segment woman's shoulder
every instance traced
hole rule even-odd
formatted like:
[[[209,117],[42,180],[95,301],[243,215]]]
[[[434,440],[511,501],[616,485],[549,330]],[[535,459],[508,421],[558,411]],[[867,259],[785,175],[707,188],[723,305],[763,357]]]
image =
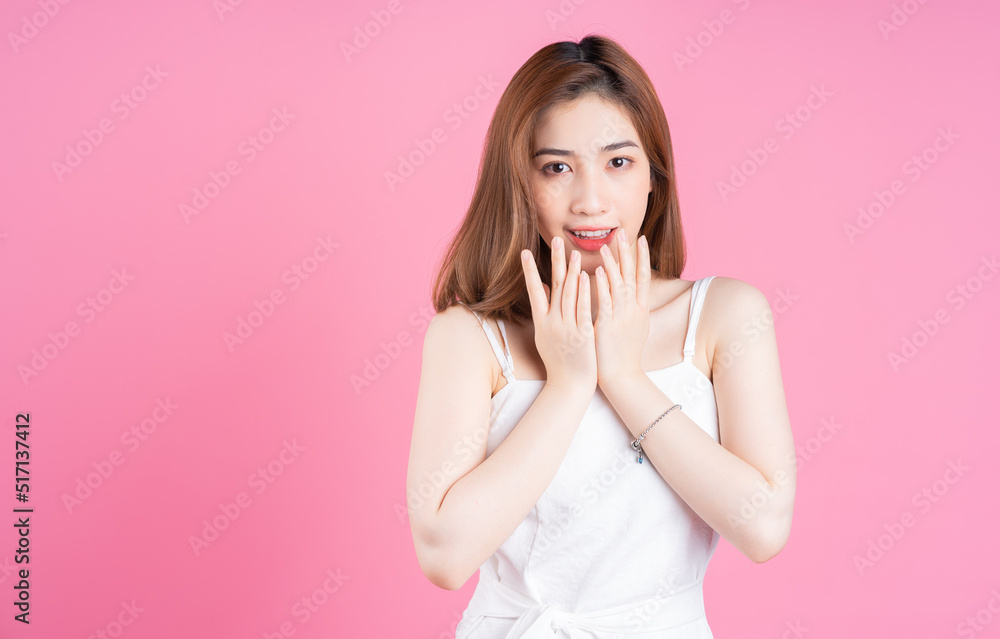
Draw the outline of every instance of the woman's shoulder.
[[[430,320],[425,337],[425,350],[430,343],[431,348],[446,349],[452,353],[479,356],[487,362],[492,355],[489,344],[485,336],[484,321],[492,326],[496,324],[495,320],[490,320],[481,314],[474,313],[469,307],[461,303],[455,303],[435,314]]]
[[[773,316],[768,298],[758,288],[747,282],[727,276],[713,276],[704,295],[700,322],[705,324],[709,353],[713,353],[717,344],[735,339],[750,325],[773,322]]]
[[[434,315],[430,324],[436,323],[443,329],[467,328],[472,327],[472,333],[483,332],[482,324],[485,322],[495,333],[501,321],[482,312],[477,313],[462,302],[456,302]],[[530,318],[524,320],[515,316],[513,322],[504,322],[505,328],[510,331],[512,325],[520,327],[526,320],[530,324]]]
[[[678,292],[670,293],[668,297],[673,297],[686,290],[691,289],[700,279],[707,280],[708,287],[703,293],[703,307],[702,316],[711,314],[709,306],[716,307],[711,310],[724,313],[726,309],[740,308],[744,306],[754,307],[762,301],[766,302],[765,296],[755,287],[747,282],[734,278],[716,275],[692,280],[677,278],[672,281],[680,283]]]
[[[482,331],[480,319],[469,307],[461,303],[454,303],[432,317],[428,326],[427,332],[439,333],[443,336],[451,335],[457,339],[469,338],[477,330]]]
[[[473,371],[481,371],[491,379],[491,386],[495,386],[501,374],[499,364],[494,356],[480,319],[487,322],[491,321],[475,313],[462,303],[455,303],[433,316],[427,328],[424,340],[424,357],[439,358],[457,369],[463,370],[470,374],[479,374]]]
[[[753,308],[759,306],[761,302],[767,303],[766,296],[755,286],[747,282],[727,276],[713,276],[705,295],[705,305],[711,297],[717,306],[734,307],[738,310],[744,307]]]
[[[755,293],[762,295],[757,288],[748,282],[727,276],[716,275],[711,277],[709,289],[716,291],[716,297],[739,296],[751,296]],[[720,290],[724,292],[719,293]]]

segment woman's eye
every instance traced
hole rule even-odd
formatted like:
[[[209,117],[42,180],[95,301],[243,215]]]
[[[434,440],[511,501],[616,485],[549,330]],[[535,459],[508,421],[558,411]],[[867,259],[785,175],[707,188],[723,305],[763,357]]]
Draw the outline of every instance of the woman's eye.
[[[567,172],[568,166],[564,163],[558,162],[554,162],[543,167],[543,171],[553,175],[560,175]],[[612,168],[620,171],[627,170],[630,163],[635,163],[633,159],[626,157],[615,157],[608,163],[612,165]],[[555,170],[554,167],[562,167],[562,170]],[[615,164],[620,161],[626,164]]]

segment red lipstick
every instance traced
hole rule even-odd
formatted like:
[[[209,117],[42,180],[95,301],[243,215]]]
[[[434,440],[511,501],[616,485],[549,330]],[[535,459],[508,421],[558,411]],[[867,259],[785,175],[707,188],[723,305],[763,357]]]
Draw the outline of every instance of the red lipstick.
[[[571,231],[601,231],[609,227],[580,227],[572,230],[566,230],[571,241],[579,248],[584,251],[595,252],[599,251],[602,246],[610,243],[616,232],[620,232],[618,227],[611,228],[609,232],[603,237],[579,237]]]

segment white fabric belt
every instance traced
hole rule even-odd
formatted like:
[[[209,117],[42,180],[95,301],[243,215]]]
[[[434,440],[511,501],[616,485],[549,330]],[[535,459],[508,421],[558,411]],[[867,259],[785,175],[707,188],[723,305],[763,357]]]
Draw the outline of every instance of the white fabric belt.
[[[493,578],[481,574],[481,578],[487,581],[488,590],[483,607],[477,607],[475,614],[517,620],[504,639],[547,639],[574,638],[573,628],[608,633],[617,633],[665,631],[705,618],[701,580],[677,592],[667,592],[665,587],[655,597],[628,604],[591,612],[572,613],[553,603],[543,604],[523,593]],[[705,621],[704,625],[705,633],[695,635],[712,637]]]

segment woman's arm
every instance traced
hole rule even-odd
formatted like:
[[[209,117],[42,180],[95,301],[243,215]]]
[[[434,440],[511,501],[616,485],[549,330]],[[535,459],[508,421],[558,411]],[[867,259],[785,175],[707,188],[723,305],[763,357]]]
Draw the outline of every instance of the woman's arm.
[[[426,332],[407,477],[407,502],[412,535],[420,567],[433,584],[449,590],[460,588],[528,515],[555,475],[590,402],[595,389],[545,385],[522,419],[489,457],[485,456],[491,406],[491,360],[496,359],[475,316],[458,304],[433,317]]]
[[[665,417],[643,438],[642,449],[664,480],[708,524],[754,562],[761,563],[773,558],[784,546],[790,534],[796,481],[796,456],[779,367],[773,320],[767,298],[752,286],[736,279],[715,277],[709,290],[719,309],[712,321],[715,328],[712,383],[718,410],[720,442],[715,441],[679,408]],[[675,403],[684,403],[682,397],[668,397],[644,374],[606,383],[602,389],[635,438],[665,410]],[[712,393],[713,389],[707,384],[694,392]],[[705,309],[710,307],[706,296]]]

